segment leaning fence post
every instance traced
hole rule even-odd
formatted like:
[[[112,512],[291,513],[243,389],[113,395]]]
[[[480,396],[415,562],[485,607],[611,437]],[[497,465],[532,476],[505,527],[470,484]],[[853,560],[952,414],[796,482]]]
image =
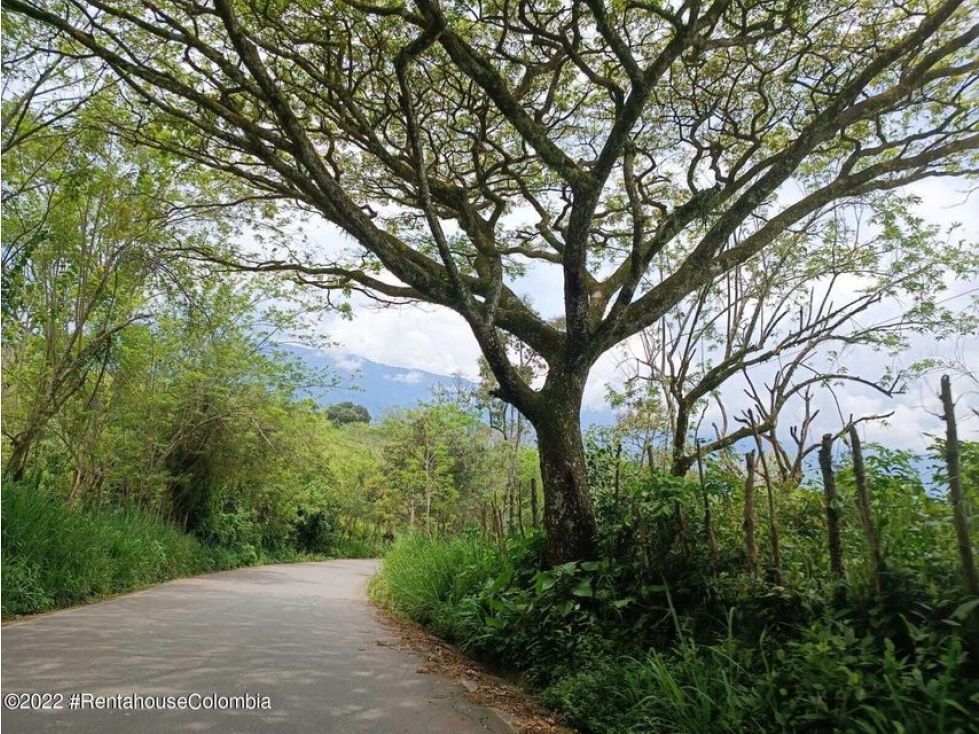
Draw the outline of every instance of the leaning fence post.
[[[856,426],[850,425],[849,432],[857,494],[857,502],[860,515],[867,541],[878,593],[883,592],[885,587],[885,565],[882,555],[877,529],[873,520],[861,445]]]
[[[745,537],[746,554],[750,571],[753,576],[758,576],[758,550],[755,536],[754,509],[754,486],[755,464],[755,451],[750,451],[745,455],[747,476],[746,475],[743,520],[743,526]]]

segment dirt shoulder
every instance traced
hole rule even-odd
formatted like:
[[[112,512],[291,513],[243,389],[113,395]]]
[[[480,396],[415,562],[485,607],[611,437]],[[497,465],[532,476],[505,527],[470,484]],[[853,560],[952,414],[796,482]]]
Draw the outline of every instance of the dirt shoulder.
[[[458,683],[466,689],[465,697],[473,703],[494,709],[517,734],[574,734],[574,730],[561,725],[553,712],[534,702],[530,696],[517,685],[491,673],[487,669],[464,655],[453,646],[429,632],[416,623],[399,618],[375,604],[375,609],[381,621],[395,632],[401,641],[397,646],[405,649],[409,649],[424,657],[425,663],[417,669],[419,673],[438,675]]]

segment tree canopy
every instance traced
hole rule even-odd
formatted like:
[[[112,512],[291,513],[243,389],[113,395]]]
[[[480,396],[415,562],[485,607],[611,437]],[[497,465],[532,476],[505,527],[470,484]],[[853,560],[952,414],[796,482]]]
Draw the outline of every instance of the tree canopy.
[[[371,417],[369,411],[364,406],[348,401],[329,406],[326,410],[327,417],[334,423],[339,425],[358,422],[365,423],[371,423]]]

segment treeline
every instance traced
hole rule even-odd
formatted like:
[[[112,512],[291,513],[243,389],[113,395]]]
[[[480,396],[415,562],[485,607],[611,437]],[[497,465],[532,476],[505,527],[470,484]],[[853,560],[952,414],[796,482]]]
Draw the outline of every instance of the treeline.
[[[275,235],[275,207],[173,158],[114,137],[105,123],[118,113],[105,90],[80,100],[63,95],[40,100],[27,82],[24,95],[4,97],[2,248],[2,330],[3,616],[41,610],[208,569],[306,555],[363,555],[374,552],[359,516],[341,515],[343,507],[355,511],[338,471],[350,462],[336,450],[331,420],[303,394],[330,386],[332,376],[314,373],[276,347],[277,339],[305,330],[301,318],[305,304],[291,305],[288,282],[250,279],[199,264],[193,254],[241,236]],[[54,66],[40,78],[55,86],[62,70]]]
[[[700,457],[688,473],[672,472],[670,448],[637,450],[632,420],[586,434],[586,455],[601,549],[595,559],[551,566],[541,534],[513,532],[503,546],[478,526],[445,542],[411,535],[396,542],[373,589],[377,599],[457,643],[466,652],[515,670],[574,726],[585,732],[968,732],[979,725],[979,598],[972,589],[965,551],[976,543],[967,508],[979,501],[979,444],[955,437],[952,411],[946,411],[949,431],[925,456],[860,443],[856,428],[823,439],[822,472],[814,461],[796,478],[779,476],[775,451],[767,441],[749,450],[743,443]]]
[[[276,345],[278,338],[303,330],[297,309],[285,310],[287,283],[254,280],[198,264],[192,256],[196,249],[239,234],[232,219],[240,210],[205,205],[207,180],[185,187],[187,171],[171,159],[127,146],[99,129],[97,104],[56,124],[41,126],[6,152],[3,191],[3,534],[4,614],[31,612],[202,570],[312,554],[368,555],[405,526],[435,533],[457,532],[497,495],[509,522],[506,486],[536,470],[534,456],[510,454],[481,420],[478,400],[459,406],[445,399],[374,426],[364,424],[367,412],[355,405],[323,409],[304,395],[329,388],[335,377],[313,372]]]
[[[207,569],[316,555],[369,555],[407,526],[432,535],[458,532],[490,508],[502,524],[517,524],[514,487],[527,485],[537,472],[534,451],[482,422],[483,402],[474,394],[457,403],[444,394],[427,406],[368,426],[370,416],[356,404],[322,408],[306,396],[329,388],[336,378],[311,371],[276,344],[286,335],[303,331],[302,305],[286,310],[292,293],[285,282],[251,279],[197,263],[193,253],[237,235],[240,209],[211,206],[210,178],[187,183],[188,170],[170,158],[128,146],[99,128],[98,99],[56,124],[41,124],[6,152],[3,191],[2,430],[4,615],[36,611]]]
[[[309,330],[301,318],[307,305],[283,281],[250,278],[198,262],[194,253],[241,235],[240,223],[258,202],[219,206],[213,178],[188,179],[190,169],[171,158],[131,146],[102,130],[99,97],[63,119],[43,121],[22,110],[29,132],[9,146],[4,159],[2,242],[4,615],[31,612],[211,568],[316,555],[369,555],[407,526],[430,535],[456,533],[480,517],[495,518],[500,529],[531,521],[529,504],[522,514],[514,510],[515,496],[537,476],[536,455],[525,439],[484,423],[485,395],[437,396],[430,405],[369,425],[370,415],[353,403],[324,409],[305,396],[330,388],[336,376],[313,372],[276,343],[288,335]]]

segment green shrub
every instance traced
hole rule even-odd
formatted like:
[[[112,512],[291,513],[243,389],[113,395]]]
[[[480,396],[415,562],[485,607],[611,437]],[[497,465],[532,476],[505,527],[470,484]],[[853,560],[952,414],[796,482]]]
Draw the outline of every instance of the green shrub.
[[[939,734],[979,730],[979,682],[971,675],[961,639],[953,634],[919,629],[909,625],[914,647],[910,654],[901,655],[892,640],[858,632],[851,623],[833,616],[813,622],[795,639],[765,655],[766,674],[760,678],[765,687],[774,726],[781,730],[824,732],[897,732]]]

